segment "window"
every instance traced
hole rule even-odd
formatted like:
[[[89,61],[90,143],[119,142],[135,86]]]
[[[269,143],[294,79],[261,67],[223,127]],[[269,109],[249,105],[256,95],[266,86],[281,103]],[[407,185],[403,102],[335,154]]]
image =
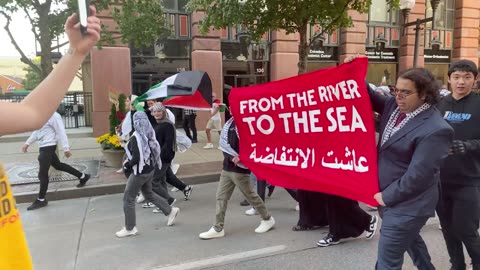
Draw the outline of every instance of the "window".
[[[437,45],[441,49],[452,49],[453,45],[453,38],[454,20],[455,22],[454,13],[454,0],[442,0],[439,5],[436,11],[435,18],[435,30],[432,30],[432,23],[430,22],[426,24],[425,31],[425,48],[432,48],[432,45]],[[426,8],[426,17],[431,17],[433,14],[430,1],[427,1]]]
[[[439,5],[436,11],[435,18],[435,28],[442,29],[453,29],[454,27],[454,0],[442,0]],[[430,1],[427,1],[426,6],[426,17],[431,17],[433,12]],[[431,28],[431,23],[427,23],[427,28]]]
[[[190,15],[188,14],[176,13],[166,13],[166,18],[168,18],[167,22],[168,24],[168,28],[171,30],[172,34],[171,38],[177,38],[181,39],[190,38],[191,27],[190,26]]]
[[[399,11],[395,9],[389,10],[390,8],[385,0],[372,0],[372,4],[370,7],[369,16],[367,26],[367,32],[366,47],[373,47],[377,46],[377,43],[380,42],[386,47],[398,47],[400,44],[400,30],[398,20],[399,15]]]
[[[370,7],[369,16],[369,22],[377,22],[390,24],[395,25],[398,23],[398,12],[397,10],[393,10],[389,11],[390,8],[385,0],[372,0],[372,3]]]

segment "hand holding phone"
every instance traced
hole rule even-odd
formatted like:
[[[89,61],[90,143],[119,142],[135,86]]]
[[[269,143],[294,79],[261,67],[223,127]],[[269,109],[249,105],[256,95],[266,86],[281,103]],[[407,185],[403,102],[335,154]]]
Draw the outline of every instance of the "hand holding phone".
[[[87,32],[87,19],[89,15],[89,0],[77,0],[78,9],[78,13],[80,25],[80,29],[82,34],[85,35]]]

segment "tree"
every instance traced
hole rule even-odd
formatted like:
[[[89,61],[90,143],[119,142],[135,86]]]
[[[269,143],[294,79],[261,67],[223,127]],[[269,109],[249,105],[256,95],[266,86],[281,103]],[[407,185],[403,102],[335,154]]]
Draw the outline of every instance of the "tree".
[[[25,79],[22,80],[22,84],[23,84],[25,90],[33,90],[41,81],[40,75],[29,66],[27,66],[22,69],[27,72],[25,76]]]
[[[200,29],[202,33],[206,33],[212,27],[219,29],[236,25],[241,25],[247,29],[251,40],[258,40],[265,32],[275,30],[285,30],[287,34],[295,33],[299,33],[299,61],[298,63],[299,73],[304,73],[306,69],[307,58],[309,45],[312,41],[326,33],[330,33],[339,28],[352,26],[352,19],[346,11],[353,10],[363,13],[367,12],[372,0],[191,0],[188,5],[190,10],[205,11],[205,16],[200,25]],[[321,30],[307,41],[308,25],[319,25]],[[399,0],[384,0],[389,3],[391,7],[397,7],[399,4]]]
[[[53,68],[51,52],[65,46],[67,42],[54,46],[52,41],[64,33],[64,24],[66,19],[76,8],[76,0],[0,0],[0,14],[6,19],[6,23],[4,27],[12,43],[21,56],[20,60],[27,65],[43,79],[50,73]],[[124,43],[130,44],[131,43],[138,47],[145,46],[150,46],[160,38],[170,34],[170,32],[165,25],[166,20],[163,14],[163,11],[159,1],[145,0],[98,0],[94,2],[98,11],[112,12],[110,14],[118,25],[118,29],[107,29],[106,25],[102,25],[102,39],[100,43],[110,45],[120,40]],[[26,56],[21,47],[15,39],[10,28],[10,24],[12,20],[12,14],[16,12],[23,12],[31,25],[31,29],[40,48],[40,52],[41,60],[40,65],[36,65],[33,61]],[[111,33],[118,30],[119,34]]]

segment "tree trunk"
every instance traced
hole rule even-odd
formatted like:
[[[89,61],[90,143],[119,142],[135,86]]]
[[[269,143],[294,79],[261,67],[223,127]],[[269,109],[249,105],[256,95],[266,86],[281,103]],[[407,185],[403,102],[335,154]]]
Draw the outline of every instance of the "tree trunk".
[[[48,21],[48,14],[51,6],[46,3],[40,5],[38,9],[38,25],[40,38],[41,39],[37,41],[40,43],[40,51],[41,61],[40,65],[42,71],[40,75],[42,80],[47,77],[49,73],[53,70],[51,50],[52,42],[52,38],[50,32]]]
[[[306,72],[307,60],[308,52],[308,47],[307,34],[308,24],[306,24],[299,28],[300,41],[299,46],[299,55],[298,70],[298,74],[302,74]]]

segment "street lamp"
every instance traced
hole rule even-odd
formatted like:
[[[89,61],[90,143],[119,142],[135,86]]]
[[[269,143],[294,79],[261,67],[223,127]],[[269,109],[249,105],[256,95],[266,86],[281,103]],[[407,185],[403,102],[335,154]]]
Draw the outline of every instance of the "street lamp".
[[[383,33],[380,33],[375,39],[375,50],[378,51],[383,51],[383,50],[385,47],[385,45],[388,41]]]
[[[400,0],[400,8],[402,12],[404,18],[404,22],[403,26],[404,30],[411,26],[415,26],[414,31],[415,29],[415,37],[414,56],[414,60],[413,67],[417,67],[418,62],[420,31],[422,30],[421,25],[425,23],[432,22],[432,29],[435,29],[435,13],[441,0],[431,0],[432,13],[432,17],[427,18],[423,19],[418,19],[413,22],[408,22],[408,18],[410,11],[415,5],[415,0]],[[405,30],[403,33],[405,34]]]

